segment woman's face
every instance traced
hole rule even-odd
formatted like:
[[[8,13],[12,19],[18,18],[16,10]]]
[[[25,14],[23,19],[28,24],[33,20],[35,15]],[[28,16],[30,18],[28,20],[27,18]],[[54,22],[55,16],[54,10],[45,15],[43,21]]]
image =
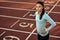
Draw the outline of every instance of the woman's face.
[[[36,11],[41,12],[43,8],[44,7],[40,4],[36,4]]]

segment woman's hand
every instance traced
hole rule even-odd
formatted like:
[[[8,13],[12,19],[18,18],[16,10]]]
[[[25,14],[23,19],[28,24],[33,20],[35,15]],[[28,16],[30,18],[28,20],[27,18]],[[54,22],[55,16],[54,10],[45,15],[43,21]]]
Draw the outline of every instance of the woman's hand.
[[[42,31],[42,34],[45,34],[46,32],[46,30],[44,28]]]

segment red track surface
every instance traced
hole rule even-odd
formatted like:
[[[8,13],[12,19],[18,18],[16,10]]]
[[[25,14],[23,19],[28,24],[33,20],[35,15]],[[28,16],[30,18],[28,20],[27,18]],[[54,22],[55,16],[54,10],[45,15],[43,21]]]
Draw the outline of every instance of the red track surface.
[[[35,2],[39,1],[37,0],[31,0],[33,1],[29,0],[1,0],[0,3],[0,40],[4,40],[4,38],[7,40],[11,39],[16,40],[37,40],[37,33],[35,27],[36,29],[35,22],[34,14],[35,10],[34,12],[35,8]],[[60,40],[60,1],[57,1],[53,0],[54,3],[48,3],[51,1],[49,0],[47,3],[46,0],[45,1],[45,9],[48,14],[49,12],[49,15],[56,23],[57,24],[55,28],[53,28],[50,32],[50,36],[49,40]],[[5,37],[8,36],[10,37]]]

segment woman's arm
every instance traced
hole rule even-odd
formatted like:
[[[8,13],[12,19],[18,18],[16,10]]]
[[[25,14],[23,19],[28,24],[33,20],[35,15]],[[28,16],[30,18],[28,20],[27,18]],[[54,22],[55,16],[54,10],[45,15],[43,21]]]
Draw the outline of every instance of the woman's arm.
[[[49,31],[56,26],[56,23],[52,20],[48,14],[45,15],[46,18],[45,18],[47,21],[48,22],[51,24],[46,30],[47,31]]]

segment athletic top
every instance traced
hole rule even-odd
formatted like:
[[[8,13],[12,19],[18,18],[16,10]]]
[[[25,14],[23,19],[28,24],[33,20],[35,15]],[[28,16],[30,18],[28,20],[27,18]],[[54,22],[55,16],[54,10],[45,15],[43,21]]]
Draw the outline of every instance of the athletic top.
[[[40,21],[40,17],[38,13],[39,12],[35,12],[35,14],[36,26],[38,34],[40,34],[42,36],[46,36],[52,28],[56,26],[56,24],[47,13],[44,13],[44,14],[41,20]],[[46,27],[46,22],[49,22],[51,24],[47,29]],[[46,33],[44,34],[40,33],[42,32],[40,31],[44,29],[46,29]]]

